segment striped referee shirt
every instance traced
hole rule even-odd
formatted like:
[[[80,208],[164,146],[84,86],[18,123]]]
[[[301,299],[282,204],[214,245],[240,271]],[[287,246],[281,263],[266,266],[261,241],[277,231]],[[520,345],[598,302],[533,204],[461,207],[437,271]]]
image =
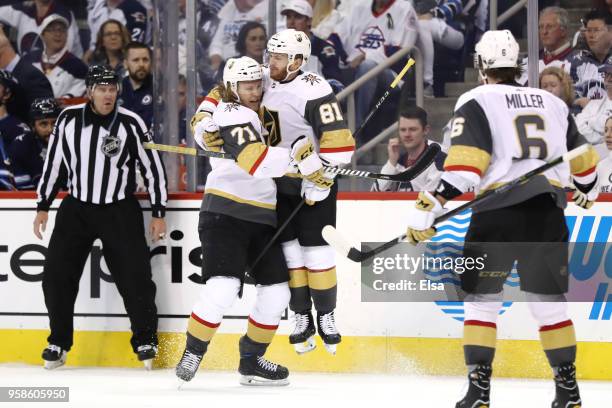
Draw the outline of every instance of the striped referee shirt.
[[[95,204],[109,204],[132,196],[136,188],[135,175],[135,164],[139,162],[149,193],[154,217],[164,217],[167,200],[167,188],[165,170],[161,159],[156,151],[144,149],[142,143],[151,141],[151,136],[141,118],[136,114],[121,107],[116,107],[114,111],[104,117],[94,113],[89,103],[65,108],[59,116],[50,139],[42,176],[37,189],[38,196],[37,207],[38,211],[47,211],[64,179],[67,179],[68,193],[80,201]]]

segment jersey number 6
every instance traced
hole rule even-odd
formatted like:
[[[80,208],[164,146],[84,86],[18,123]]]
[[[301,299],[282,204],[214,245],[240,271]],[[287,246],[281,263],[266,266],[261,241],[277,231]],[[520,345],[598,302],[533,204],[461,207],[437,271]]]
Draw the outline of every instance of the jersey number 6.
[[[534,159],[545,159],[548,155],[547,147],[545,139],[542,137],[528,135],[528,126],[535,126],[536,130],[541,131],[545,131],[546,129],[545,123],[543,118],[537,115],[520,115],[515,118],[514,122],[521,150],[521,155],[517,159],[525,159],[529,158]]]

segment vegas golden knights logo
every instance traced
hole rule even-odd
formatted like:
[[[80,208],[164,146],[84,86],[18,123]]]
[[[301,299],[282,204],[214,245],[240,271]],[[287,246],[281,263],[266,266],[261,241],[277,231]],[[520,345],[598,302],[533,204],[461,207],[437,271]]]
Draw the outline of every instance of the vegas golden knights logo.
[[[280,123],[278,113],[279,112],[270,110],[263,106],[262,111],[262,120],[264,127],[268,133],[267,140],[267,144],[270,146],[275,146],[279,144],[281,139]]]

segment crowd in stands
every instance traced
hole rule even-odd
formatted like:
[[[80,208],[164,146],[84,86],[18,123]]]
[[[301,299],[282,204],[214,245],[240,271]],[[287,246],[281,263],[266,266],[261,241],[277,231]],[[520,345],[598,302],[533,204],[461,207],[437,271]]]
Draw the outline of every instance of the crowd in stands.
[[[440,67],[457,73],[455,81],[463,81],[463,70],[476,42],[488,25],[488,0],[277,0],[276,28],[268,27],[269,0],[196,0],[196,46],[197,94],[202,98],[220,81],[226,59],[246,55],[264,64],[266,43],[272,32],[285,28],[293,28],[308,34],[313,52],[306,69],[325,77],[336,93],[363,76],[394,53],[405,47],[419,47],[424,65],[424,91],[427,98],[443,96],[443,84],[450,76],[440,74]],[[120,103],[139,114],[149,127],[154,124],[153,40],[155,11],[151,0],[16,0],[0,3],[0,155],[0,190],[32,188],[38,175],[34,171],[25,178],[22,170],[12,171],[9,163],[17,163],[10,156],[14,141],[22,142],[26,133],[35,155],[44,157],[46,136],[37,122],[48,121],[67,103],[83,102],[86,95],[85,76],[89,65],[107,64],[123,78]],[[607,122],[612,113],[612,0],[593,0],[593,8],[578,21],[571,21],[569,13],[553,0],[542,0],[538,27],[541,50],[538,63],[541,87],[555,94],[567,103],[581,132],[594,144],[606,151]],[[422,139],[428,139],[427,115],[406,109],[406,100],[399,93],[414,94],[413,76],[402,82],[403,91],[393,90],[391,97],[394,102],[384,107],[372,128],[360,135],[358,143],[362,143],[399,118],[400,130],[408,121],[421,124]],[[404,64],[401,60],[361,87],[356,94],[356,127],[360,125]],[[179,0],[178,52],[181,140],[186,140],[185,113],[187,39],[186,0]],[[409,166],[417,151],[403,140],[401,135],[389,141],[389,160],[382,171],[397,171]],[[34,118],[35,106],[49,106],[57,100],[57,109],[47,109],[44,117]],[[375,186],[380,190],[416,189],[412,186]],[[499,0],[501,8],[512,4],[510,0]],[[409,117],[398,115],[398,104]],[[526,74],[516,82],[527,84]],[[579,23],[581,27],[574,33],[571,27]],[[524,58],[525,72],[529,62]],[[525,37],[525,30],[516,37]]]

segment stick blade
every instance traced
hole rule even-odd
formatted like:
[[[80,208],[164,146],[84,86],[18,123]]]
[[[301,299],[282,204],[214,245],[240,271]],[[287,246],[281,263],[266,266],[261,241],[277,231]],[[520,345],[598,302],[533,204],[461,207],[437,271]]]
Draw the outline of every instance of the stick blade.
[[[359,258],[360,251],[350,245],[341,235],[336,229],[336,228],[330,225],[326,225],[321,232],[323,239],[333,248],[339,253],[343,256],[348,258],[356,262],[359,262]]]
[[[428,146],[426,150],[415,164],[407,170],[399,174],[392,176],[391,179],[398,181],[409,181],[415,178],[425,171],[435,160],[441,149],[440,145],[436,143],[433,143]]]

